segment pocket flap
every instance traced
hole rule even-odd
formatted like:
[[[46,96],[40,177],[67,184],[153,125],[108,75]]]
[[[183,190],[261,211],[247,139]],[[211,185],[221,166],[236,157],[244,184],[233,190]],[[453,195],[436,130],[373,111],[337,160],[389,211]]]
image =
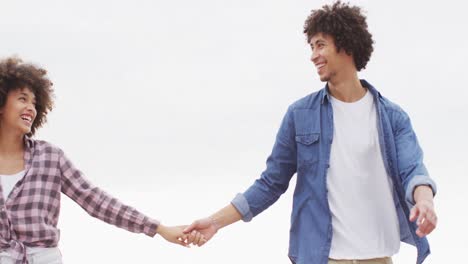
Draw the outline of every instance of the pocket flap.
[[[319,134],[317,133],[314,134],[300,135],[295,136],[296,142],[306,145],[310,145],[315,142],[318,141],[319,137]]]

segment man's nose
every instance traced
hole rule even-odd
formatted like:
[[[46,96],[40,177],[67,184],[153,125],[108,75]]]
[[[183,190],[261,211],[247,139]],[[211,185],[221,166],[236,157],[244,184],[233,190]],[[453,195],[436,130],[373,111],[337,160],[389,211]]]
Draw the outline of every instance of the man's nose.
[[[319,56],[318,52],[312,51],[311,57],[310,59],[312,63],[313,61],[314,65],[317,60]]]

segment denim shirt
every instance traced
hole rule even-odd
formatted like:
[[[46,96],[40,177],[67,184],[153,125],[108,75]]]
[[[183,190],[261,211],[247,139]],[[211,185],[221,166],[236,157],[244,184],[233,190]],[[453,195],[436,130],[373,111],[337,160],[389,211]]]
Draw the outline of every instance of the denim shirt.
[[[277,134],[271,155],[267,158],[266,169],[256,181],[242,194],[238,194],[231,202],[242,216],[243,221],[249,221],[271,205],[287,190],[291,177],[297,172],[297,179],[294,193],[291,220],[289,248],[289,257],[294,264],[327,264],[331,245],[332,233],[332,224],[327,193],[327,171],[329,167],[331,146],[333,138],[333,113],[327,84],[324,88],[297,101],[289,107]],[[418,252],[417,263],[422,263],[431,251],[426,237],[420,238],[415,234],[417,227],[415,223],[409,221],[410,208],[414,205],[413,192],[418,185],[429,185],[436,194],[436,184],[431,180],[423,163],[423,154],[411,125],[409,117],[401,108],[384,97],[371,85],[366,80],[361,80],[361,84],[369,90],[373,96],[377,108],[379,141],[386,171],[393,181],[393,195],[400,226],[400,240],[415,246]]]

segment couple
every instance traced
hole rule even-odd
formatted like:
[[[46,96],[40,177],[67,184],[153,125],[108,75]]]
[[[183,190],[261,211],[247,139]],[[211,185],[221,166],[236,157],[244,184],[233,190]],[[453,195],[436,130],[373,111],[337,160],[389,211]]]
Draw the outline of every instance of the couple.
[[[249,221],[271,205],[285,192],[292,176],[297,175],[292,212],[289,248],[289,257],[292,263],[301,264],[392,263],[391,256],[398,252],[401,241],[415,245],[418,252],[416,263],[422,263],[430,252],[426,236],[438,225],[433,203],[436,188],[423,163],[423,154],[408,116],[400,107],[381,95],[369,82],[359,79],[357,73],[365,67],[373,51],[373,41],[361,8],[339,2],[311,11],[304,25],[304,32],[312,51],[311,61],[316,67],[320,80],[326,83],[324,88],[297,101],[289,107],[283,119],[264,173],[245,192],[236,196],[230,204],[208,217],[195,221],[188,227],[167,227],[118,201],[87,181],[65,156],[62,150],[46,142],[31,138],[45,122],[47,113],[52,109],[52,89],[45,70],[12,58],[0,61],[0,263],[22,264],[32,260],[36,263],[62,263],[60,252],[57,248],[58,236],[57,224],[61,192],[80,204],[90,215],[127,230],[152,236],[159,234],[167,240],[185,246],[192,244],[202,246],[222,228],[240,220]]]

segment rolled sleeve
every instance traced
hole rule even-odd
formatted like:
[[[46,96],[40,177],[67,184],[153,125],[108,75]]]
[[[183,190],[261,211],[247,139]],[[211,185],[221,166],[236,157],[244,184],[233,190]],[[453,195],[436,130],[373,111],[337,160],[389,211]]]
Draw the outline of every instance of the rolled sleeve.
[[[247,222],[251,221],[253,217],[253,213],[251,212],[250,207],[247,200],[243,194],[240,193],[236,195],[236,196],[231,202],[231,203],[238,211],[242,216],[242,220],[246,222]]]
[[[414,197],[414,192],[416,188],[416,187],[424,185],[425,186],[429,186],[432,190],[434,197],[438,189],[437,188],[435,182],[429,177],[425,175],[416,175],[412,177],[412,178],[409,182],[407,187],[405,196],[407,203],[408,203],[412,206],[416,205],[415,204]]]

